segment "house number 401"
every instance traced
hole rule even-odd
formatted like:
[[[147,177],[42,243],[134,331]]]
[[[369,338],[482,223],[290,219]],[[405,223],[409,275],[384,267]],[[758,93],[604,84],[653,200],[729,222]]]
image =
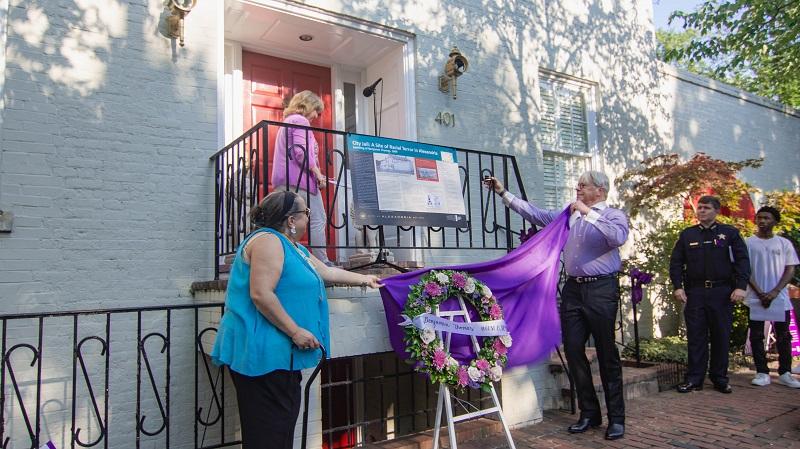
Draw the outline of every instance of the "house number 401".
[[[448,112],[439,112],[434,120],[436,122],[443,126],[452,127],[456,127],[456,120],[455,115]]]

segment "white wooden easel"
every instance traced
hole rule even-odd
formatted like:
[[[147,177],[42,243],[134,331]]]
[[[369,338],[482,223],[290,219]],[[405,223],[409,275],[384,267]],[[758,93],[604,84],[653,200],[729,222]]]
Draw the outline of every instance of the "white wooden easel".
[[[444,405],[446,416],[449,440],[451,449],[457,449],[455,423],[498,412],[510,449],[516,449],[508,426],[501,408],[493,383],[490,388],[491,396],[494,406],[484,409],[457,415],[453,414],[449,387],[442,383],[439,389],[434,431],[433,449],[438,449],[441,426],[442,410]],[[454,317],[461,316],[468,324],[471,319],[462,298],[458,298],[461,310],[451,311],[440,311],[437,306],[435,314],[440,317],[446,318],[452,321]],[[452,333],[447,332],[443,339],[443,332],[437,331],[438,336],[444,343],[445,350],[449,352]],[[480,349],[476,336],[470,336],[476,355]]]

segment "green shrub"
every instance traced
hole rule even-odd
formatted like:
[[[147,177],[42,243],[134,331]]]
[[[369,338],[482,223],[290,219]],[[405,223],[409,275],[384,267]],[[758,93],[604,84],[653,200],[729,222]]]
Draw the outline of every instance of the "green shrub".
[[[688,363],[688,357],[687,342],[684,337],[674,336],[660,338],[646,339],[640,339],[640,356],[643,361],[658,362],[671,362]],[[635,359],[635,350],[633,346],[624,348],[622,355],[624,358]]]
[[[642,361],[651,362],[675,362],[688,364],[688,349],[686,337],[672,336],[666,337],[640,340],[640,353]],[[733,334],[731,340],[731,346],[729,354],[729,369],[736,369],[742,367],[748,367],[750,364],[750,356],[743,355],[742,348],[747,329],[745,320],[744,336],[742,336],[742,345],[734,347]],[[622,352],[622,357],[631,360],[635,359],[635,349],[632,344],[630,347],[625,347]],[[746,319],[748,309],[742,305]]]
[[[746,342],[749,322],[749,308],[743,304],[739,303],[734,304],[733,319],[733,324],[730,339],[730,344],[731,350],[741,350],[744,346]]]

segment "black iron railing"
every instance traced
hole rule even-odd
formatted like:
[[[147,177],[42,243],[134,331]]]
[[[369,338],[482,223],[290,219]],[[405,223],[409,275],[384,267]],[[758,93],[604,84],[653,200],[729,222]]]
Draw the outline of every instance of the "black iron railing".
[[[236,414],[226,410],[226,396],[233,393],[232,386],[224,371],[210,364],[203,348],[205,338],[217,333],[212,315],[222,315],[223,303],[94,310],[33,314],[2,315],[2,361],[0,373],[0,444],[2,448],[38,448],[51,440],[60,448],[92,447],[105,448],[130,447],[193,447],[199,449],[221,448],[241,444],[235,438]]]
[[[284,185],[272,186],[273,154],[277,141],[286,149],[283,164],[287,168],[291,158],[306,169],[310,166],[308,149],[302,143],[316,141],[318,148],[317,160],[321,171],[330,182],[321,194],[325,207],[325,244],[315,242],[309,234],[308,247],[313,248],[327,248],[330,252],[366,249],[415,250],[426,249],[487,249],[510,250],[518,245],[519,230],[525,227],[524,220],[503,206],[502,202],[482,187],[481,179],[488,175],[496,176],[512,191],[527,199],[520,172],[514,156],[457,148],[463,190],[468,222],[461,228],[405,226],[369,226],[357,230],[352,223],[352,186],[346,169],[348,160],[347,139],[350,134],[333,130],[285,124],[281,122],[262,121],[212,156],[215,168],[215,275],[219,279],[220,268],[224,267],[241,242],[252,230],[248,214],[252,206],[274,189],[309,190],[314,179],[310,177],[290,179],[289,169],[284,169]],[[379,232],[387,237],[379,243],[371,235]],[[289,130],[301,131],[298,145]]]
[[[687,365],[681,362],[658,362],[658,375],[657,379],[660,392],[673,389],[677,385],[685,380]]]
[[[235,391],[226,371],[213,365],[208,356],[224,306],[220,303],[10,315],[2,315],[2,366],[0,376],[0,448],[39,448],[50,440],[60,449],[86,447],[108,448],[145,447],[212,449],[239,445]],[[333,359],[323,365],[321,388],[322,436],[324,447],[353,447],[430,429],[433,425],[437,389],[391,352]],[[485,407],[489,397],[475,389],[456,395],[458,405]]]

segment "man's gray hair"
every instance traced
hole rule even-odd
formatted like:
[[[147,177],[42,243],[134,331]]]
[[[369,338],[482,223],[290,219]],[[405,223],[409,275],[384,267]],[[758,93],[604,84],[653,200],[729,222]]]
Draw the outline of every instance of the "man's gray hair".
[[[598,171],[593,171],[585,171],[580,177],[578,182],[589,183],[595,186],[603,189],[607,194],[609,191],[609,180],[607,176],[603,173]]]

